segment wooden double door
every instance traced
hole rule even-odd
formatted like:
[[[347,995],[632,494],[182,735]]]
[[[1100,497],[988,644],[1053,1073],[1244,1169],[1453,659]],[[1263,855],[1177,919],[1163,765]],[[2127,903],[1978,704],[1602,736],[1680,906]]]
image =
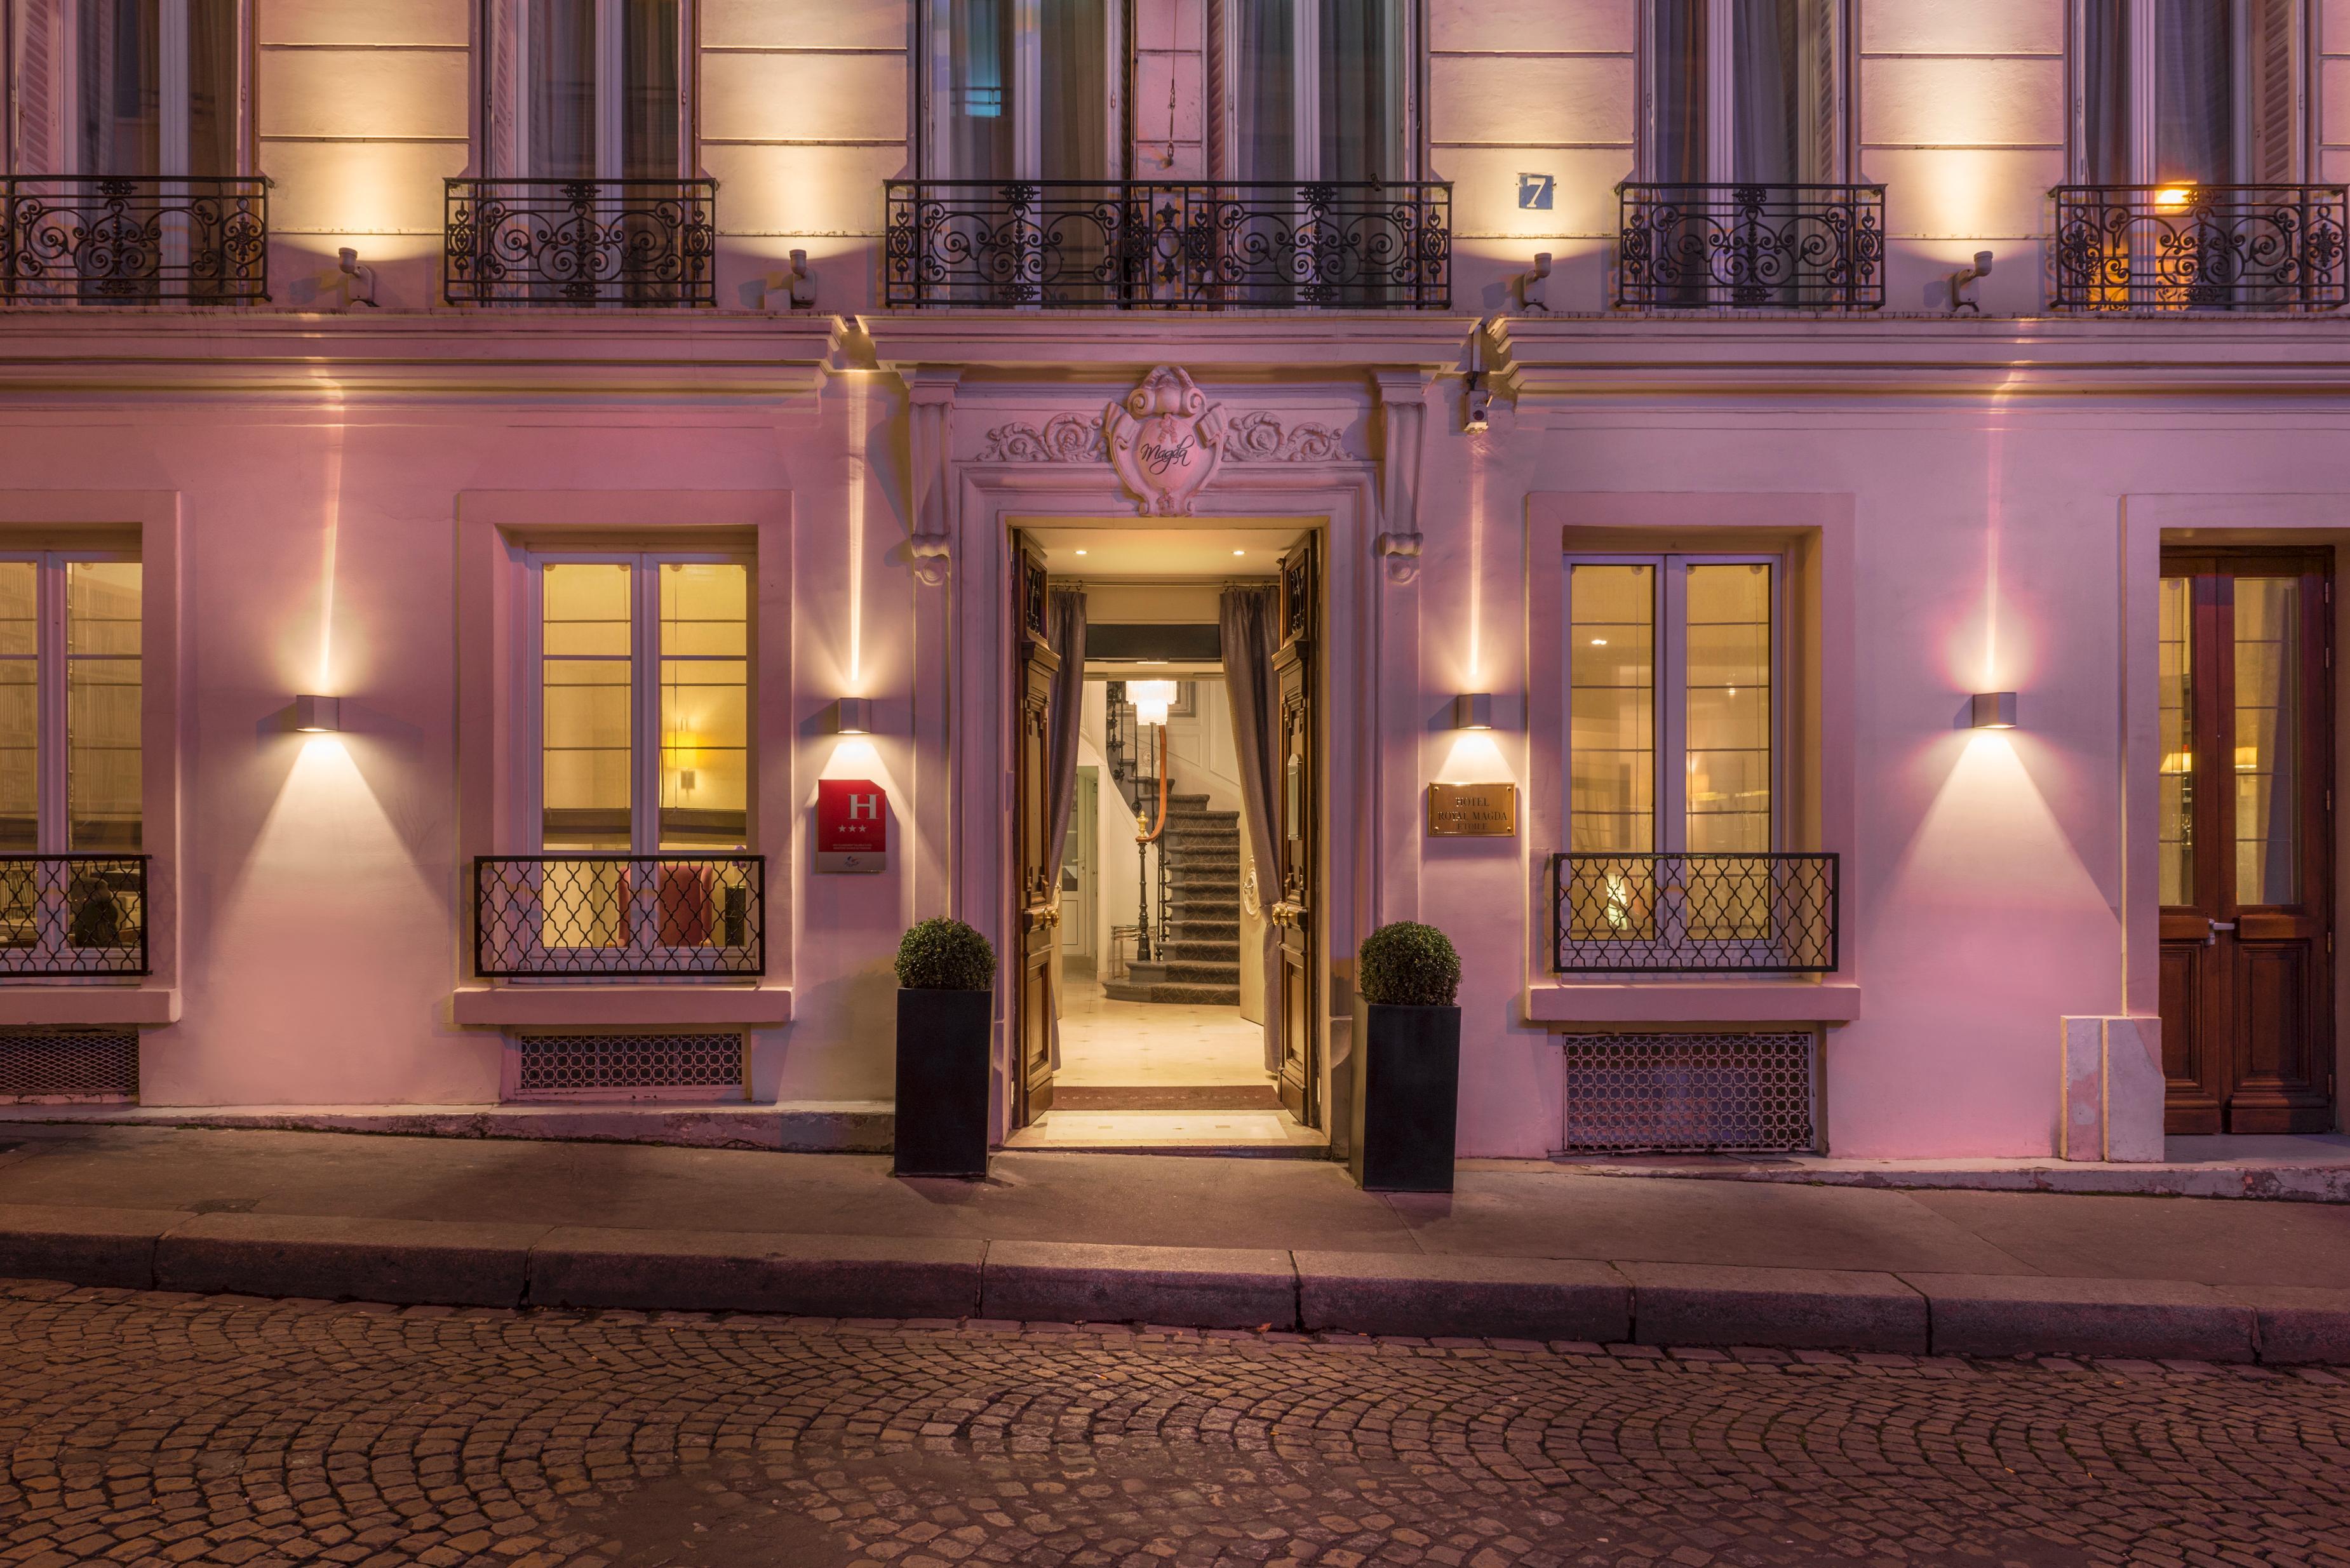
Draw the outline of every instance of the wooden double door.
[[[2172,1134],[2321,1132],[2334,1127],[2331,566],[2323,552],[2217,550],[2164,552],[2159,596],[2161,764],[2159,781],[2160,1000],[2167,1086],[2166,1132]]]

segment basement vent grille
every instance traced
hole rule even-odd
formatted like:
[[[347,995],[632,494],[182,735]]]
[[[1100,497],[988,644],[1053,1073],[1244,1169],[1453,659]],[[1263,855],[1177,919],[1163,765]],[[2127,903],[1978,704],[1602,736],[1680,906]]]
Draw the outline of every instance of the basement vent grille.
[[[1815,1039],[1811,1033],[1762,1033],[1572,1035],[1565,1037],[1565,1151],[1572,1153],[1611,1152],[1751,1153],[1811,1152],[1815,1147],[1814,1107]]]
[[[135,1096],[138,1085],[139,1043],[136,1030],[47,1030],[40,1031],[0,1031],[0,1098],[40,1100],[59,1099],[119,1099]]]
[[[743,1043],[738,1033],[615,1035],[523,1035],[515,1040],[518,1060],[515,1097],[524,1099],[616,1098],[678,1091],[698,1091],[696,1097],[739,1096],[743,1089]]]

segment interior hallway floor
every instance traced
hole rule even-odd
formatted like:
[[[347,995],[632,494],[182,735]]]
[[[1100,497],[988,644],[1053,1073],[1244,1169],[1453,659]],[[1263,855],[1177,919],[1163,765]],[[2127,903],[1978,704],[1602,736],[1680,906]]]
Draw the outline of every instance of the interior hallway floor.
[[[1123,1002],[1108,998],[1089,974],[1069,972],[1061,1021],[1061,1064],[1055,1075],[1055,1106],[1012,1136],[1009,1147],[1074,1149],[1198,1149],[1313,1154],[1327,1147],[1325,1135],[1301,1126],[1280,1106],[1273,1075],[1263,1069],[1263,1030],[1231,1006]]]

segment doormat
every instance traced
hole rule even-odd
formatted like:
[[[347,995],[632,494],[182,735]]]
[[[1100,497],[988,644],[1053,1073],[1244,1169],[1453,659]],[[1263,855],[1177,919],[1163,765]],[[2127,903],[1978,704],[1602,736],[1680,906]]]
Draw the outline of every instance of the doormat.
[[[1093,1086],[1056,1085],[1051,1107],[1057,1111],[1143,1111],[1277,1110],[1283,1108],[1275,1088],[1269,1084],[1259,1085]]]

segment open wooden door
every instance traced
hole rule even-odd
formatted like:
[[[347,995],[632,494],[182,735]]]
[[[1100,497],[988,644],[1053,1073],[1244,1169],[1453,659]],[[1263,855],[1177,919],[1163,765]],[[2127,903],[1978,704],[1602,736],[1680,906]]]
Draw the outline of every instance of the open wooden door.
[[[2159,782],[2160,991],[2168,1134],[2315,1132],[2334,1127],[2331,608],[2328,561],[2323,552],[2260,550],[2165,551],[2160,588],[2162,772]]]
[[[1274,811],[1278,863],[1277,897],[1268,912],[1281,931],[1279,969],[1271,1002],[1281,1022],[1281,1059],[1277,1089],[1283,1105],[1301,1124],[1315,1125],[1319,1113],[1317,1088],[1316,882],[1318,791],[1315,653],[1319,570],[1315,538],[1311,535],[1282,558],[1280,576],[1278,644],[1274,658],[1279,716]]]
[[[1051,1052],[1055,1012],[1054,959],[1058,939],[1057,905],[1050,877],[1050,722],[1052,690],[1060,661],[1047,637],[1047,576],[1044,557],[1023,541],[1016,553],[1014,577],[1014,688],[1018,697],[1014,741],[1015,919],[1019,977],[1013,1008],[1017,1053],[1015,1123],[1025,1126],[1050,1108],[1054,1094]]]

